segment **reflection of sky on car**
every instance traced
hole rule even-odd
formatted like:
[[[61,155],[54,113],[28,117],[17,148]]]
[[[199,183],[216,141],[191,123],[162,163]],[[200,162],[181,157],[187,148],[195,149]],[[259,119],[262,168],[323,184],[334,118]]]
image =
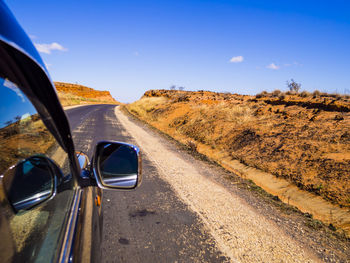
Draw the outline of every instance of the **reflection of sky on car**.
[[[24,162],[23,165],[23,174],[26,174],[30,172],[30,170],[32,170],[34,166],[33,165],[32,163],[27,161],[28,162]]]
[[[1,101],[0,106],[0,129],[8,125],[8,121],[14,122],[17,115],[22,120],[26,118],[31,115],[35,114],[36,112],[35,108],[29,102],[15,84],[6,79],[0,78],[0,97]]]

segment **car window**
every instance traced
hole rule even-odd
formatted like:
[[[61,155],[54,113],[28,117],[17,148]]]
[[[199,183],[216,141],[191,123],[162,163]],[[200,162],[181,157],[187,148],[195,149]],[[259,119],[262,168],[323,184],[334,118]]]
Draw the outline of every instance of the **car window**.
[[[66,222],[72,201],[74,187],[74,183],[70,173],[68,158],[67,154],[60,146],[44,124],[43,120],[27,97],[16,85],[5,78],[0,78],[0,170],[2,177],[0,188],[0,201],[7,204],[5,211],[0,217],[1,228],[0,234],[3,238],[0,244],[0,251],[12,247],[13,252],[7,256],[9,261],[23,262],[46,262],[51,261],[58,257],[59,249],[64,232]],[[57,190],[55,196],[48,200],[28,209],[21,208],[39,194],[49,193],[53,186],[51,174],[55,175]],[[50,158],[50,163],[43,163],[44,157]],[[5,221],[8,227],[3,227]],[[7,231],[4,235],[1,231]]]

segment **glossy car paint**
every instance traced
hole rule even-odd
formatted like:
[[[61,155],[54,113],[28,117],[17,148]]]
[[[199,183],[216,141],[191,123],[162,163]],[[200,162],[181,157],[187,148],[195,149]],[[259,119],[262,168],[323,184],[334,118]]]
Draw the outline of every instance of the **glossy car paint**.
[[[94,200],[101,200],[101,190],[94,187],[82,187],[79,182],[82,169],[86,168],[87,163],[83,163],[81,168],[76,156],[69,125],[67,118],[59,101],[53,84],[49,76],[46,68],[38,53],[28,37],[19,25],[4,2],[0,1],[0,72],[2,72],[7,76],[9,80],[17,84],[33,104],[38,112],[43,118],[45,123],[58,142],[68,155],[72,174],[74,197],[71,205],[69,217],[63,230],[64,234],[64,238],[60,247],[58,262],[88,262],[93,261],[98,262],[100,258],[99,246],[101,238],[102,228],[102,222],[101,203]],[[10,240],[9,236],[5,214],[10,212],[10,208],[6,202],[6,198],[1,197],[0,230],[0,234],[3,241]],[[6,246],[2,246],[0,253],[1,257],[6,261],[12,261],[13,257],[16,253],[13,245],[9,242]]]

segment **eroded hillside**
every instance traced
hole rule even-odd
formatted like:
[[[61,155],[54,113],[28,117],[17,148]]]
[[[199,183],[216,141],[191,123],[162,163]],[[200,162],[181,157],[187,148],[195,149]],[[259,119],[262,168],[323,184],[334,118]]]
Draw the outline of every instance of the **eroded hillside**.
[[[191,92],[168,90],[152,90],[145,93],[142,99],[126,106],[129,112],[195,150],[206,155],[214,161],[224,158],[236,159],[249,166],[254,167],[290,181],[301,189],[309,191],[321,196],[325,199],[344,207],[350,207],[350,102],[348,96],[341,96],[317,93],[311,94],[305,93],[297,94],[280,92],[260,94],[256,96],[250,96],[209,92],[205,91]]]
[[[63,106],[77,105],[82,104],[120,104],[120,102],[116,101],[111,95],[109,91],[100,91],[84,86],[76,84],[65,83],[61,82],[54,82],[55,86],[58,93],[59,98]]]

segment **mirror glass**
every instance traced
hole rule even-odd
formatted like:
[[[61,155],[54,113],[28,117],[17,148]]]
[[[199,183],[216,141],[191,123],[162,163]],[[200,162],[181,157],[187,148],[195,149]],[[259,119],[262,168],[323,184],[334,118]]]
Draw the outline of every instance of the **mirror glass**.
[[[28,209],[50,198],[54,193],[55,186],[54,181],[54,176],[49,162],[44,156],[33,156],[20,162],[6,172],[3,179],[4,185],[8,200],[17,213],[19,210]]]
[[[138,178],[139,168],[139,151],[137,147],[130,145],[122,143],[114,142],[103,142],[98,145],[99,150],[98,155],[98,166],[102,184],[107,187],[120,188],[132,188],[136,187]]]

